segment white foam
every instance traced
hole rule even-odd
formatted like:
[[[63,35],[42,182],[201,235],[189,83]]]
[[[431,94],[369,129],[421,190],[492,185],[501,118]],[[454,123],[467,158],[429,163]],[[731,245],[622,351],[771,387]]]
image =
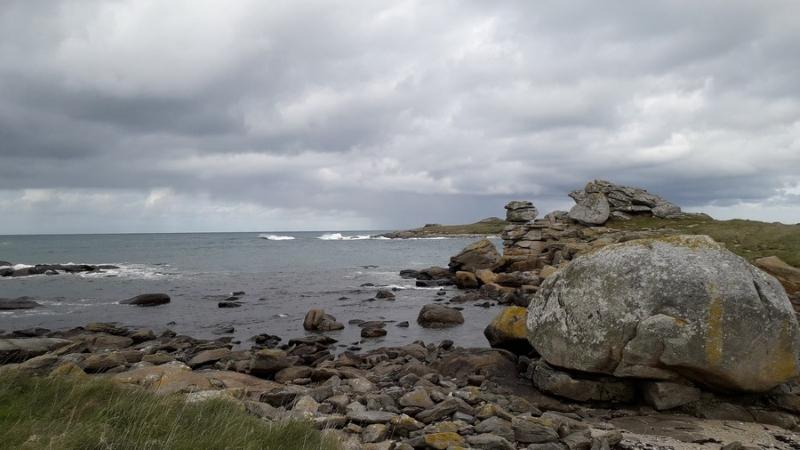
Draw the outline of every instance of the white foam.
[[[317,237],[317,239],[324,240],[350,241],[355,240],[389,240],[391,239],[383,236],[361,235],[344,235],[340,233],[327,233]]]
[[[114,277],[134,279],[153,279],[174,278],[180,275],[176,272],[168,272],[164,270],[170,265],[151,266],[143,264],[112,264],[120,268],[116,269],[103,269],[99,272],[81,272],[74,274],[83,278],[97,278]]]
[[[271,234],[260,234],[259,236],[260,238],[274,241],[293,240],[296,238],[292,236],[279,235]]]

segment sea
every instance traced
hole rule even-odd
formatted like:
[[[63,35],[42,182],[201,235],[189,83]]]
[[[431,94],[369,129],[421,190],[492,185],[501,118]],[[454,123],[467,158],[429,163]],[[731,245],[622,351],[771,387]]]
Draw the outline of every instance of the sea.
[[[32,310],[0,311],[0,330],[7,331],[35,327],[65,329],[93,322],[115,322],[126,326],[151,328],[158,332],[167,329],[198,338],[217,338],[221,329],[233,327],[234,333],[225,334],[247,348],[253,336],[265,333],[287,339],[308,335],[301,323],[310,308],[322,308],[346,326],[343,330],[325,333],[338,340],[341,348],[356,345],[363,349],[406,344],[416,340],[436,343],[449,338],[458,346],[488,347],[483,331],[497,311],[467,303],[452,305],[462,307],[465,324],[447,329],[424,329],[415,322],[419,311],[426,303],[445,302],[459,292],[453,287],[447,287],[445,296],[436,295],[440,288],[417,288],[414,281],[399,277],[400,269],[419,269],[435,265],[446,266],[450,257],[478,238],[391,239],[376,237],[377,231],[319,232],[51,235],[0,236],[0,260],[20,265],[47,264],[111,264],[120,267],[100,273],[45,275],[0,279],[0,298],[31,297],[43,306]],[[162,292],[171,296],[171,303],[155,307],[137,307],[117,303],[138,294]],[[359,326],[347,323],[352,319],[386,321],[387,336],[362,340]],[[241,290],[241,308],[218,308],[218,302]],[[395,289],[396,300],[373,299],[380,288]],[[408,320],[407,329],[396,325]]]

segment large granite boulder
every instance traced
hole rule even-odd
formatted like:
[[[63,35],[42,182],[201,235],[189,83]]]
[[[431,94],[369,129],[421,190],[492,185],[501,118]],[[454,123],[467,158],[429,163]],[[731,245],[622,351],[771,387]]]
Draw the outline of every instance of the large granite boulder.
[[[500,254],[493,243],[487,239],[483,239],[467,246],[461,252],[450,259],[449,266],[451,272],[462,271],[467,271],[474,272],[480,269],[493,269],[498,265],[502,258]]]
[[[603,224],[608,220],[611,210],[607,199],[602,193],[591,193],[582,197],[577,203],[569,212],[569,217],[574,220],[586,225],[598,225]]]
[[[581,256],[546,280],[530,303],[527,327],[530,342],[549,364],[557,367],[616,376],[666,380],[683,377],[702,385],[725,390],[763,392],[800,375],[800,327],[784,290],[776,280],[705,236],[672,236],[660,238],[636,240],[608,246]]]

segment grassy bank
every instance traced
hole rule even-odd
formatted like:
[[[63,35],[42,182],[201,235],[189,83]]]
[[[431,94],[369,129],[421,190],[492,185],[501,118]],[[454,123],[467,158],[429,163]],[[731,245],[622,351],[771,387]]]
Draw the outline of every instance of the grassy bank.
[[[697,217],[686,219],[661,219],[650,217],[637,217],[628,221],[612,221],[606,224],[612,228],[632,230],[653,229],[662,230],[666,233],[705,234],[717,241],[725,244],[728,249],[750,260],[766,256],[776,255],[789,264],[800,268],[800,225],[791,225],[744,220],[732,220],[722,221],[704,217]]]
[[[334,450],[338,448],[336,443],[302,422],[288,422],[278,425],[270,425],[255,417],[249,415],[232,401],[214,400],[192,404],[186,404],[181,396],[160,397],[139,389],[121,387],[104,380],[81,380],[21,377],[12,375],[1,375],[0,380],[0,447],[19,449],[242,449]]]
[[[499,218],[490,218],[472,224],[450,225],[433,224],[418,228],[408,230],[386,233],[385,236],[396,237],[430,237],[447,236],[470,235],[499,235],[509,223]]]

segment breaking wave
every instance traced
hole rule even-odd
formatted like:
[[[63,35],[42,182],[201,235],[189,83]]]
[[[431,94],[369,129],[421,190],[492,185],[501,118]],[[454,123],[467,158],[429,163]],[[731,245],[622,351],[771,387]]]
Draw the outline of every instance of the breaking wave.
[[[344,235],[340,233],[327,233],[317,237],[317,239],[324,240],[351,241],[349,240],[388,240],[388,238],[382,236],[362,235]]]
[[[279,235],[271,234],[260,234],[259,237],[263,239],[275,241],[292,240],[296,238],[292,236]]]

